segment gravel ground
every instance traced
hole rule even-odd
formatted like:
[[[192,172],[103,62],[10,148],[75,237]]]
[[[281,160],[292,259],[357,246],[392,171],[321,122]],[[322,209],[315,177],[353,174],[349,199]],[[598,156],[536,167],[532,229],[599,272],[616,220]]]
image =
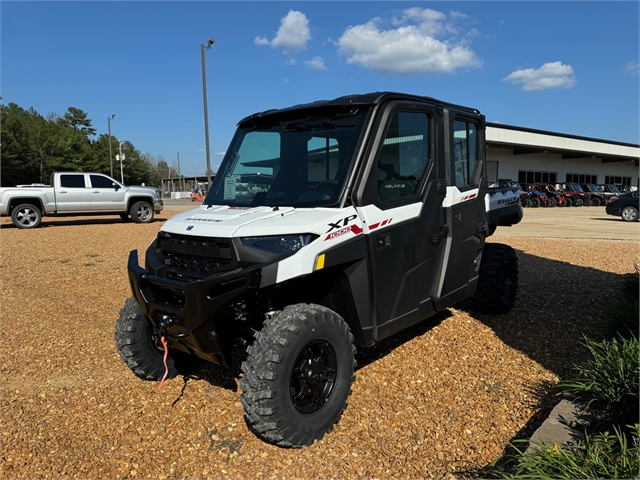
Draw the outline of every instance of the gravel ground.
[[[127,253],[132,249],[144,251],[172,210],[165,210],[152,225],[123,224],[118,217],[45,219],[44,227],[29,232],[12,228],[9,218],[1,218],[2,319],[0,345],[2,478],[295,478],[472,477],[503,452],[507,440],[530,435],[557,401],[553,387],[583,357],[582,336],[591,330],[614,293],[620,273],[632,272],[638,257],[638,241],[499,238],[518,250],[521,277],[517,306],[504,317],[471,315],[462,304],[358,354],[357,378],[347,410],[332,433],[310,447],[297,450],[280,449],[264,443],[248,430],[243,418],[237,372],[206,364],[188,376],[169,380],[160,392],[156,384],[137,379],[118,357],[113,338],[115,319],[130,293],[126,275]]]

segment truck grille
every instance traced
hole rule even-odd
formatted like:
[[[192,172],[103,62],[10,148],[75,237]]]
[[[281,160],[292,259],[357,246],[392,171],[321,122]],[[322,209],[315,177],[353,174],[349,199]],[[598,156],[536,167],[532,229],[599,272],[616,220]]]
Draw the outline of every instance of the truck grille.
[[[205,237],[188,236],[163,232],[159,232],[156,250],[158,257],[166,266],[167,277],[187,281],[199,280],[215,273],[234,269],[237,261],[231,240]]]

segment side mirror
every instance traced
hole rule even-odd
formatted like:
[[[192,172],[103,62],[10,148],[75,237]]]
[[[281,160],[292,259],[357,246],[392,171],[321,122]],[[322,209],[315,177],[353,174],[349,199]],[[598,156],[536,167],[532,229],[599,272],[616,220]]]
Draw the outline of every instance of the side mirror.
[[[119,189],[119,185],[117,183],[113,182],[112,181],[112,186],[115,190]]]

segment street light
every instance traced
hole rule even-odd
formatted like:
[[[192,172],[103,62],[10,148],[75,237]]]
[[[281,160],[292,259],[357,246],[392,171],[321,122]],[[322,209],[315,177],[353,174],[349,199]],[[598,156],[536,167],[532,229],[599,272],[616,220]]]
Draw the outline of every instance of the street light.
[[[115,114],[112,114],[111,117],[108,117],[108,125],[109,145],[110,165],[111,171],[110,169],[111,175],[112,179],[113,177],[113,171],[112,150],[111,141],[110,124],[111,120],[115,117]]]
[[[210,50],[212,45],[215,43],[215,38],[208,39],[207,45],[201,44],[202,77],[203,85],[204,114],[205,135],[206,145],[206,163],[208,186],[210,189],[212,181],[211,179],[210,158],[209,138],[208,123],[207,95],[206,93],[206,83],[205,50]]]

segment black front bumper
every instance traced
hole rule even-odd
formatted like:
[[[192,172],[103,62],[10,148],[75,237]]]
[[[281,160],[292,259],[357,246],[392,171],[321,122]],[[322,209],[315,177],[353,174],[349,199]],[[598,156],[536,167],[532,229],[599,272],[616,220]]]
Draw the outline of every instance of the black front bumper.
[[[204,359],[222,365],[231,366],[231,349],[230,324],[233,320],[233,314],[230,307],[236,299],[251,289],[259,288],[261,281],[263,264],[214,274],[204,279],[186,283],[154,275],[138,265],[138,251],[130,251],[128,263],[128,276],[133,295],[145,315],[156,328],[163,317],[168,316],[178,321],[166,330],[165,335],[172,347],[198,356]]]

